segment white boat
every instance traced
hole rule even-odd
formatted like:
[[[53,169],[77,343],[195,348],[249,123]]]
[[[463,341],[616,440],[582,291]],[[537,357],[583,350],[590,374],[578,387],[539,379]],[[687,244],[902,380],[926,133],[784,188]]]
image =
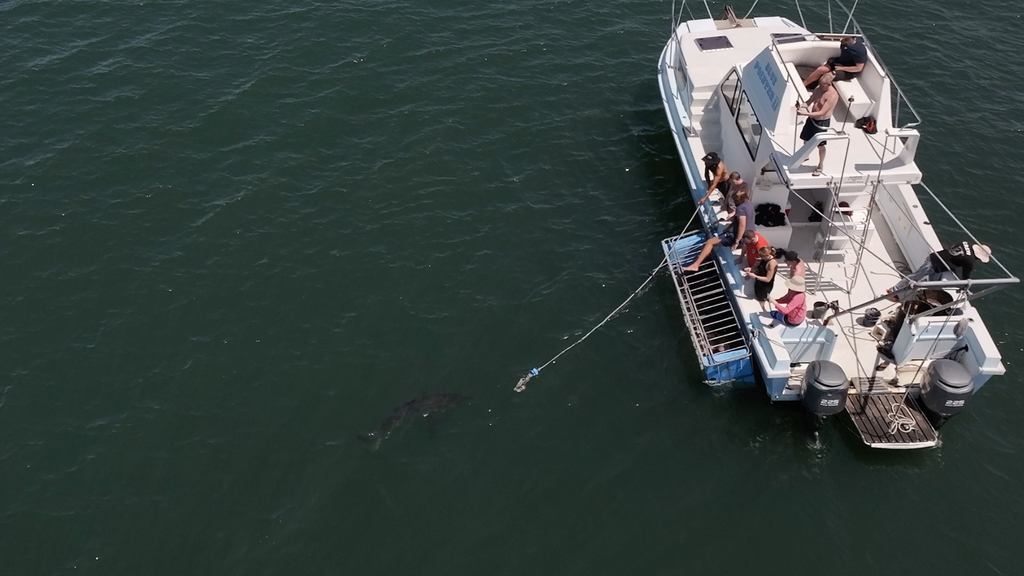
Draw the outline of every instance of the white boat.
[[[723,230],[720,192],[713,191],[710,201],[697,206],[701,230],[669,238],[662,243],[694,345],[708,384],[725,387],[740,381],[762,383],[771,401],[802,401],[815,431],[826,416],[847,412],[867,445],[882,448],[923,448],[937,445],[938,429],[948,418],[970,407],[970,397],[1006,368],[973,299],[1019,281],[994,258],[976,267],[972,279],[959,279],[953,271],[912,282],[896,303],[886,291],[942,248],[959,241],[981,244],[924,184],[914,157],[921,139],[920,120],[850,12],[842,9],[841,33],[815,33],[783,16],[738,18],[729,7],[721,17],[680,21],[673,16],[673,32],[659,60],[658,79],[667,115],[695,203],[708,191],[699,159],[714,151],[750,185],[755,206],[776,205],[786,211],[780,225],[756,228],[772,246],[798,252],[806,264],[807,319],[797,326],[773,325],[735,262],[741,255],[718,245],[695,273],[682,273],[682,267],[691,264],[706,238]],[[834,82],[840,97],[828,129],[803,142],[798,136],[805,119],[794,106],[810,97],[802,82],[809,72],[840,52],[840,39],[850,36],[866,45],[868,57],[863,69],[854,79]],[[932,211],[945,211],[960,228],[941,239],[929,221],[922,198]],[[781,260],[772,296],[784,296],[789,272]],[[862,117],[874,117],[878,132],[870,134],[854,125]],[[829,144],[820,176],[815,173],[820,142]]]

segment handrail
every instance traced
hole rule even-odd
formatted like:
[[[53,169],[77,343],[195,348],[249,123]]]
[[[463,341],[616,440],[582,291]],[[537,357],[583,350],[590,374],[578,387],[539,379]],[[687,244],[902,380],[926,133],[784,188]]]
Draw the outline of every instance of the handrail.
[[[835,128],[830,127],[822,131],[817,133],[801,147],[795,150],[786,166],[791,170],[799,166],[810,157],[810,154],[819,146],[821,142],[831,140],[844,140],[849,142],[850,138],[848,133],[836,131]],[[847,154],[849,149],[849,145],[847,145]]]
[[[844,34],[844,36],[860,36],[862,40],[874,56],[876,60],[890,81],[897,94],[896,105],[893,121],[893,125],[899,128],[912,128],[922,123],[922,119],[913,107],[906,95],[895,80],[893,76],[872,45],[859,24],[854,17],[852,12],[845,7],[840,0],[833,0],[849,17],[848,23],[852,20],[854,27],[854,34]],[[904,125],[899,125],[900,99],[904,102],[914,117],[914,121]]]
[[[966,288],[974,286],[1010,285],[1019,283],[1020,279],[1012,276],[1008,278],[978,279],[958,280],[922,281],[912,282],[912,285],[917,288]]]
[[[860,27],[856,20],[853,20],[855,28],[853,33],[840,34],[836,33],[811,33],[800,35],[805,41],[812,40],[837,40],[847,37],[861,38],[874,57],[885,77],[889,79],[890,83],[896,92],[896,97],[893,126],[897,128],[912,128],[921,124],[922,120],[898,84],[880,56]],[[903,125],[898,125],[901,100],[907,107],[913,115],[913,121]],[[788,43],[793,41],[779,43],[779,38],[772,38],[772,47],[777,51],[779,45]],[[787,78],[793,80],[787,68]]]
[[[945,205],[931,190],[928,186],[921,182],[920,185],[953,221],[969,236],[973,243],[978,244],[983,244],[967,228]],[[992,255],[990,259],[995,262],[1007,277],[1017,280],[1009,270]],[[975,280],[975,283],[980,282]]]
[[[955,288],[977,286],[1002,286],[1016,284],[1021,281],[1007,270],[995,257],[991,255],[991,259],[1006,274],[1005,278],[933,281],[911,281],[911,288]],[[982,244],[949,210],[934,194],[927,186],[922,183],[920,184],[938,204],[971,239],[973,243]],[[775,167],[781,181],[792,195],[796,193],[793,187],[782,168],[783,166],[775,153],[769,156]],[[869,249],[863,241],[856,238],[841,227],[837,229],[856,245],[881,261],[886,261]],[[832,221],[829,216],[813,208],[807,200],[797,193],[796,197],[811,207],[812,211],[821,215],[823,220]],[[878,300],[884,299],[892,294],[880,296]]]
[[[967,297],[968,301],[991,293],[1008,285],[1018,283],[1019,279],[1013,278],[1011,279],[976,280],[936,281],[912,282],[909,287],[898,292],[884,294],[845,309],[837,310],[829,317],[823,320],[823,325],[827,325],[836,317],[861,309],[878,302],[889,299],[894,295],[913,292],[920,288],[967,287],[971,285],[987,285],[991,287]],[[959,303],[955,301],[949,304],[914,315],[912,319],[936,313],[952,307]]]

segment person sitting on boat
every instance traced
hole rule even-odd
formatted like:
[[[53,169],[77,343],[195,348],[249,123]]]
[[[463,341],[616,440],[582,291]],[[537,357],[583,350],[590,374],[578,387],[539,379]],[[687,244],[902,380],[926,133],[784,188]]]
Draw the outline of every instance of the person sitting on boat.
[[[732,172],[730,176],[728,192],[723,196],[721,208],[727,212],[726,219],[731,219],[736,204],[733,197],[738,190],[745,190],[748,196],[750,196],[750,189],[748,184],[744,182],[741,176],[738,172]]]
[[[747,192],[740,190],[733,196],[737,205],[732,217],[730,226],[720,234],[711,238],[706,241],[700,253],[694,262],[688,266],[681,269],[685,272],[696,272],[700,265],[717,245],[721,245],[732,250],[738,242],[744,242],[744,235],[747,230],[756,231],[756,226],[754,222],[754,209]]]
[[[808,116],[800,135],[801,140],[805,142],[810,140],[817,134],[826,130],[830,125],[830,118],[838,100],[838,93],[832,83],[832,78],[829,74],[821,78],[818,86],[804,105],[797,103],[796,115],[804,115]],[[827,142],[823,140],[818,145],[819,161],[812,175],[817,177],[822,174]]]
[[[814,70],[804,81],[804,86],[810,89],[814,83],[827,74],[831,73],[836,81],[846,81],[856,77],[863,70],[867,60],[867,48],[859,39],[852,37],[845,37],[840,42],[840,53],[838,57],[829,58],[826,63]]]
[[[770,313],[773,321],[770,327],[774,327],[776,322],[780,322],[790,327],[796,326],[803,322],[806,316],[805,278],[801,276],[795,276],[786,281],[787,294],[777,300],[769,297],[769,301],[773,303],[776,309]]]
[[[747,265],[750,269],[756,267],[759,256],[758,253],[761,248],[769,246],[769,242],[761,236],[758,232],[751,230],[747,230],[743,236],[745,249],[744,247]],[[741,264],[741,260],[737,260],[737,265]]]
[[[901,280],[893,287],[885,291],[889,293],[904,290],[909,287],[911,281],[918,281],[927,277],[933,281],[939,281],[944,272],[960,269],[959,278],[963,280],[970,279],[976,260],[986,264],[991,259],[991,250],[989,246],[962,241],[943,250],[931,253],[921,267]],[[894,295],[890,299],[898,301],[898,297]]]
[[[729,173],[725,164],[716,152],[710,152],[701,159],[705,165],[704,175],[707,186],[707,193],[697,204],[703,204],[708,198],[713,191],[717,189],[724,197],[728,193],[729,187],[728,181]]]
[[[805,278],[806,276],[806,265],[799,257],[798,253],[794,251],[786,251],[784,258],[789,270],[789,275],[790,279],[798,277]]]
[[[769,246],[764,246],[757,252],[760,259],[756,268],[745,268],[743,271],[744,276],[753,278],[755,298],[761,305],[762,311],[767,311],[766,303],[770,298],[770,293],[774,286],[775,275],[778,263],[774,256],[775,250]]]

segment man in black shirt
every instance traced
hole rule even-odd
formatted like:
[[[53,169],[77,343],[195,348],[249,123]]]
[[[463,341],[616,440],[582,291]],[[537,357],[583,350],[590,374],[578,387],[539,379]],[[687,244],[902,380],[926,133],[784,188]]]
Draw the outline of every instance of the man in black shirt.
[[[845,37],[840,42],[840,56],[829,58],[826,63],[814,70],[804,81],[805,87],[809,88],[826,73],[831,73],[835,75],[834,80],[839,81],[849,80],[857,76],[863,69],[867,61],[867,47],[859,40],[852,37]]]
[[[707,186],[707,194],[698,202],[702,205],[716,188],[723,196],[727,193],[729,188],[728,179],[728,170],[725,164],[716,152],[710,152],[701,159],[705,165],[704,175]]]
[[[911,281],[917,281],[930,276],[932,280],[938,280],[944,272],[951,271],[955,273],[957,268],[961,269],[959,276],[962,280],[970,279],[976,260],[986,264],[990,259],[991,251],[988,246],[970,243],[963,241],[943,250],[931,253],[921,267],[886,292],[895,292],[907,288]]]

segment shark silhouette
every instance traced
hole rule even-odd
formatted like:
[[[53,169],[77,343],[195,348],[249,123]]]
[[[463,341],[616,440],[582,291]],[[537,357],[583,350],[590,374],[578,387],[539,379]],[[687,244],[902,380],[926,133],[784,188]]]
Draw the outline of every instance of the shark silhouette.
[[[417,397],[404,403],[392,411],[375,430],[367,434],[359,436],[360,439],[370,444],[372,450],[378,448],[381,442],[389,436],[391,432],[409,417],[421,415],[425,416],[432,413],[443,411],[448,408],[469,402],[472,398],[454,393],[442,393],[440,394],[429,394]]]

